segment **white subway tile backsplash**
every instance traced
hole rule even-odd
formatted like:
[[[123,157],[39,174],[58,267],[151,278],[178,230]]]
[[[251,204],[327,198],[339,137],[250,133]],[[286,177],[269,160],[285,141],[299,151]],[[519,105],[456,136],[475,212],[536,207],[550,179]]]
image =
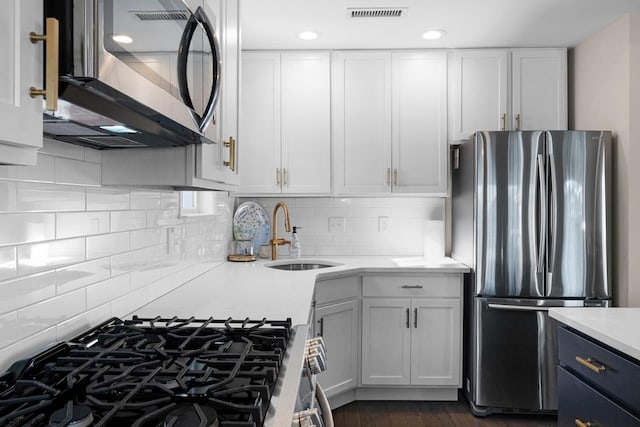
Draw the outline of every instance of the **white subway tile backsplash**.
[[[0,299],[0,313],[6,313],[41,301],[55,296],[55,276],[53,271],[12,280],[8,281],[0,282],[0,295],[3,295]]]
[[[111,213],[111,231],[114,232],[132,230],[141,229],[146,227],[147,216],[145,211],[115,211]]]
[[[82,147],[76,145],[60,142],[52,139],[44,138],[43,142],[43,146],[40,150],[40,153],[47,154],[54,156],[67,158],[72,159],[83,160],[85,155]]]
[[[20,325],[20,338],[34,334],[48,328],[50,325],[62,322],[86,310],[86,293],[85,289],[80,289],[75,291],[43,301],[39,303],[18,310],[18,321]]]
[[[16,210],[21,211],[81,211],[85,209],[85,187],[40,183],[32,183],[20,182],[17,186]]]
[[[107,303],[70,318],[56,325],[56,330],[57,340],[59,341],[71,339],[80,334],[112,317],[110,304]]]
[[[55,235],[55,214],[51,213],[33,213],[19,214],[0,214],[0,245],[13,245],[54,239]]]
[[[18,325],[17,310],[0,316],[0,348],[8,346],[15,343],[18,339],[19,323]]]
[[[8,212],[16,210],[16,183],[11,181],[0,181],[0,212]]]
[[[111,270],[112,276],[114,276],[137,270],[144,267],[147,263],[147,253],[146,249],[139,249],[141,250],[127,252],[117,255],[111,256]]]
[[[57,339],[67,339],[105,320],[112,315],[123,315],[180,285],[202,271],[202,262],[226,257],[231,236],[232,207],[235,199],[219,192],[215,200],[215,215],[186,219],[178,217],[179,193],[174,191],[99,187],[101,152],[47,140],[38,157],[38,166],[30,167],[0,166],[0,296],[0,369],[4,369],[17,358],[37,352]],[[171,249],[167,244],[167,228],[173,229]]]
[[[55,271],[56,291],[58,295],[78,289],[110,278],[111,273],[110,264],[110,258],[106,257],[91,261],[77,264],[71,266],[58,269]]]
[[[153,210],[157,210],[161,209],[161,193],[156,191],[131,190],[130,196],[131,202],[131,209],[135,210],[140,209]]]
[[[101,212],[98,211],[94,212],[56,213],[56,238],[64,238],[100,234],[109,232],[110,226],[110,219],[109,212]]]
[[[148,229],[130,231],[130,249],[134,250],[146,247],[161,245],[167,242],[167,230],[164,228],[146,228]]]
[[[54,157],[40,154],[38,157],[38,162],[36,166],[0,166],[0,178],[5,179],[53,183],[54,181]]]
[[[86,189],[86,199],[87,197],[86,208],[88,211],[97,210],[128,210],[130,206],[130,196],[129,189],[111,188],[94,188],[90,187]]]
[[[129,292],[131,287],[130,283],[131,277],[129,274],[125,274],[91,285],[86,288],[86,296],[87,308],[91,309],[114,300],[121,295],[125,295]]]
[[[91,185],[96,186],[100,184],[101,176],[101,165],[84,161],[64,158],[55,158],[55,182],[61,184],[66,184]]]
[[[56,341],[56,327],[53,326],[45,330],[29,337],[22,339],[11,345],[0,350],[0,372],[7,370],[14,361],[26,358],[42,351],[42,349],[49,346]]]
[[[129,232],[121,232],[119,233],[107,234],[88,237],[86,239],[86,259],[92,259],[99,258],[125,252],[129,250]]]
[[[17,262],[16,247],[5,247],[0,249],[0,281],[15,277],[17,274]]]
[[[26,245],[18,247],[18,275],[28,275],[47,270],[50,270],[72,264],[85,261],[85,238],[76,238]]]

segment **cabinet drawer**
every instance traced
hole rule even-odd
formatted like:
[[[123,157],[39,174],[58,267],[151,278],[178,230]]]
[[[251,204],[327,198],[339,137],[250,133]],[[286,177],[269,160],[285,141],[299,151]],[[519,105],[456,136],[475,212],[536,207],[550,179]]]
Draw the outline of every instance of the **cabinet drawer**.
[[[315,296],[316,304],[319,305],[347,299],[356,298],[360,296],[360,292],[361,276],[352,276],[337,279],[317,281],[315,287]]]
[[[640,418],[621,407],[604,395],[568,371],[561,367],[558,371],[559,400],[558,405],[558,427],[577,426],[576,419],[587,425],[595,425],[603,427],[610,426],[640,426]]]
[[[636,363],[566,328],[562,327],[558,331],[559,353],[560,365],[574,372],[581,377],[592,383],[597,387],[605,390],[617,400],[635,411],[640,413],[640,369],[640,363]],[[591,367],[598,367],[605,368],[600,372],[596,372],[578,361],[578,357],[584,360],[591,359]]]
[[[363,279],[363,296],[398,297],[437,297],[460,298],[462,290],[462,275],[456,274],[443,274],[441,275],[388,276],[365,276]]]

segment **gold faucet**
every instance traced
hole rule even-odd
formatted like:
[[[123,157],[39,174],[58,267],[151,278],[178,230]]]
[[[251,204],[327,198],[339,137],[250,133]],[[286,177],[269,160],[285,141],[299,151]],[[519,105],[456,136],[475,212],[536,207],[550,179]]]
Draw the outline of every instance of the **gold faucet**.
[[[278,208],[282,207],[285,217],[285,229],[287,232],[291,232],[291,229],[289,213],[287,205],[283,202],[278,202],[275,206],[273,211],[272,230],[272,238],[270,242],[272,254],[272,260],[277,260],[277,249],[278,245],[288,244],[292,243],[290,241],[283,238],[277,238],[277,216]]]

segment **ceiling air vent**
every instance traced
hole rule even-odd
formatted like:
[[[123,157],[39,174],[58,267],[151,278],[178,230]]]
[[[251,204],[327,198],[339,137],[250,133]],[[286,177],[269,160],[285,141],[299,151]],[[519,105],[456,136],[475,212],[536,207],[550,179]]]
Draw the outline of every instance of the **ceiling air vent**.
[[[189,19],[189,11],[179,11],[181,10],[171,11],[162,10],[160,11],[132,11],[131,13],[141,21],[181,21]]]
[[[350,18],[395,18],[404,16],[407,8],[348,8],[347,13]]]

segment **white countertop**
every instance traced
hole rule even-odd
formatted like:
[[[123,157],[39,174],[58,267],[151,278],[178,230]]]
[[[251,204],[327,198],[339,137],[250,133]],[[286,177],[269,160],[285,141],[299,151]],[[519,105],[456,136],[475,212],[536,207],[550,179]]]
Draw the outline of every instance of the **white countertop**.
[[[448,258],[433,261],[418,257],[335,257],[324,257],[303,258],[299,260],[281,259],[277,261],[263,260],[252,262],[231,262],[213,263],[208,271],[167,294],[131,313],[144,317],[159,316],[170,316],[207,318],[248,317],[255,319],[265,318],[276,320],[291,318],[294,325],[308,323],[316,279],[326,279],[356,274],[379,273],[410,274],[439,273],[464,273],[469,271],[468,267]],[[321,269],[302,271],[285,271],[269,268],[265,266],[274,262],[297,262],[326,261],[341,265]]]
[[[628,308],[618,307],[612,308],[590,307],[569,307],[565,308],[553,308],[548,311],[551,317],[575,329],[640,361],[640,334],[638,330],[640,323],[640,308]]]

